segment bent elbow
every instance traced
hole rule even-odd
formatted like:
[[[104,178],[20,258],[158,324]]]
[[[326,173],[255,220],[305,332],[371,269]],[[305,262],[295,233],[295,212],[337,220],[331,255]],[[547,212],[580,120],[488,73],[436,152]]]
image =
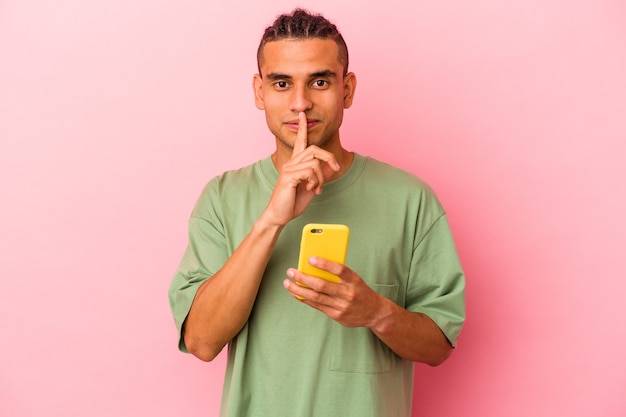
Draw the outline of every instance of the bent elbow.
[[[197,358],[205,362],[210,362],[214,360],[218,356],[222,349],[216,350],[218,349],[210,349],[210,348],[194,346],[193,345],[188,347],[188,351]]]
[[[445,349],[443,349],[435,355],[432,355],[426,363],[428,365],[432,367],[436,367],[439,366],[445,362],[451,355],[454,349],[450,346],[449,346]]]
[[[219,354],[224,346],[215,347],[208,343],[199,341],[196,339],[188,337],[184,338],[185,345],[189,353],[201,360],[205,362],[210,362],[214,360]]]
[[[189,352],[197,358],[204,362],[210,362],[214,360],[217,356],[217,354],[207,350],[191,350],[190,348]]]

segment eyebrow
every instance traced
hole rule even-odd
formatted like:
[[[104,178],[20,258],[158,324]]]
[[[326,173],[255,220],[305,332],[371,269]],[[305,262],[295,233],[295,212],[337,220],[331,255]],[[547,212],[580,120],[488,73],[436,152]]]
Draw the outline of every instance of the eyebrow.
[[[266,77],[271,80],[289,79],[293,78],[290,76],[285,74],[275,73],[269,73],[265,75],[267,76]]]
[[[336,77],[336,73],[334,71],[328,70],[325,70],[321,71],[315,72],[310,75],[311,78],[326,77]]]
[[[328,70],[323,70],[314,72],[308,75],[309,78],[330,77],[336,77],[336,73],[334,71]],[[269,73],[265,76],[271,80],[285,80],[285,79],[289,80],[293,78],[292,76],[286,74],[276,73]]]

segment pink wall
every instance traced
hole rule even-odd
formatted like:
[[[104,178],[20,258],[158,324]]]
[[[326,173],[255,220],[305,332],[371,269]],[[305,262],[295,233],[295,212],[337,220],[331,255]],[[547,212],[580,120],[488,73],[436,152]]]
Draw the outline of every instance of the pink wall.
[[[215,416],[218,410],[224,358],[207,365],[177,352],[175,331],[166,300],[167,286],[186,243],[186,219],[203,184],[213,175],[264,157],[274,147],[262,114],[254,108],[251,87],[258,37],[276,13],[292,8],[291,1],[210,2],[161,0],[58,1],[8,0],[0,1],[0,278],[1,353],[0,358],[0,415],[27,417],[66,416]],[[321,0],[300,3],[325,13],[340,25],[351,48],[352,68],[359,76],[356,103],[347,113],[343,141],[352,149],[399,165],[430,181],[446,205],[468,279],[468,321],[454,356],[440,368],[417,367],[414,416],[623,416],[626,412],[626,329],[625,202],[626,108],[626,8],[621,0],[439,1],[388,0],[383,2]]]

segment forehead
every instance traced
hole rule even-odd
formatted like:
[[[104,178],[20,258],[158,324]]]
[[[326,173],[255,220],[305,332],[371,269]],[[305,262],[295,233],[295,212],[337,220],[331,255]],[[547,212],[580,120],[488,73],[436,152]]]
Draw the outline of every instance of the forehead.
[[[300,72],[318,71],[325,69],[335,69],[342,66],[339,60],[339,48],[335,41],[331,39],[285,39],[283,40],[273,41],[265,44],[262,51],[262,57],[261,70],[263,74],[272,73],[277,73],[290,74]]]

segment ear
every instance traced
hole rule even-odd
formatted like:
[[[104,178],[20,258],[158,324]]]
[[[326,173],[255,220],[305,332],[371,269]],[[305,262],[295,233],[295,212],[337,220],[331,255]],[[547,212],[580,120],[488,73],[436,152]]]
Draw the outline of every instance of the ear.
[[[261,76],[259,74],[255,74],[253,78],[253,88],[255,100],[255,104],[258,109],[264,110],[263,91],[262,89],[263,83]]]
[[[351,107],[353,100],[356,88],[357,82],[355,74],[349,71],[344,77],[344,109]]]

